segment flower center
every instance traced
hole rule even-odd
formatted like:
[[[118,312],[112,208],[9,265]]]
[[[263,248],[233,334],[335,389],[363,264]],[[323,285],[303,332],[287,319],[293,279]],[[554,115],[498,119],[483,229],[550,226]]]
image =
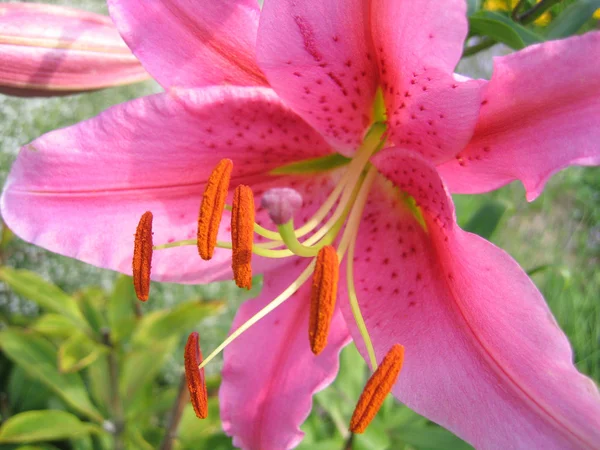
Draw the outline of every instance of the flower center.
[[[153,246],[150,240],[150,251],[140,252],[136,235],[136,259],[134,258],[134,283],[148,285],[152,251],[182,246],[197,246],[202,259],[211,259],[215,247],[232,250],[232,267],[236,284],[248,290],[251,286],[251,254],[269,258],[303,257],[310,259],[310,263],[284,291],[237,329],[205,359],[196,366],[200,371],[231,342],[288,299],[312,276],[311,304],[309,322],[309,341],[313,353],[318,354],[326,347],[330,323],[334,312],[340,263],[345,259],[348,298],[355,321],[366,347],[373,370],[378,368],[372,343],[360,310],[353,278],[353,261],[358,229],[367,198],[377,172],[369,162],[370,157],[384,146],[386,126],[383,122],[375,122],[352,159],[337,155],[294,163],[272,170],[273,175],[312,173],[345,167],[345,171],[331,193],[312,217],[299,227],[295,227],[293,217],[294,210],[301,206],[301,197],[292,189],[280,189],[265,193],[261,202],[276,226],[277,230],[269,230],[255,223],[253,194],[248,186],[239,186],[235,189],[232,206],[225,204],[233,162],[225,158],[216,166],[207,183],[200,208],[197,239],[179,241]],[[224,208],[231,211],[231,242],[217,241],[217,234]],[[254,232],[264,238],[265,242],[253,243]],[[151,236],[152,230],[146,226],[143,236]],[[148,221],[148,212],[142,217],[141,226]],[[360,419],[364,426],[371,420]],[[147,288],[141,299],[148,296]],[[135,270],[142,266],[148,270]]]

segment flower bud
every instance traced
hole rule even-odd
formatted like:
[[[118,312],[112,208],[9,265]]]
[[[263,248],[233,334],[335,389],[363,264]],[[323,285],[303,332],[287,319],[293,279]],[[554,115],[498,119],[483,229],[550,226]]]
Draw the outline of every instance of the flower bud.
[[[20,3],[0,4],[0,93],[21,96],[44,96],[63,95],[141,81],[150,77],[122,40],[116,29],[108,17],[71,8],[44,4]]]

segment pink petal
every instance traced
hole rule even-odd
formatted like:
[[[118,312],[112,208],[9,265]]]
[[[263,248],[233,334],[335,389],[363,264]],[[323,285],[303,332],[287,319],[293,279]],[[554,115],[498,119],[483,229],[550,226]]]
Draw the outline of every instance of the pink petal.
[[[492,79],[484,89],[481,113],[474,137],[465,150],[458,154],[455,160],[442,165],[439,169],[452,192],[477,193],[489,191],[515,180],[521,180],[527,191],[527,198],[532,201],[540,194],[546,181],[557,171],[569,165],[595,165],[600,163],[600,58],[590,56],[600,54],[600,33],[590,33],[561,41],[554,41],[529,47],[524,50],[495,60]]]
[[[380,180],[372,193],[358,237],[355,269],[358,297],[379,358],[395,343],[401,343],[406,349],[405,364],[394,392],[399,399],[418,412],[449,429],[478,448],[517,448],[540,449],[595,448],[600,440],[600,397],[594,384],[574,368],[569,344],[535,286],[510,256],[478,236],[462,231],[455,222],[452,202],[434,168],[415,154],[399,150],[390,150],[376,158],[377,167],[399,188],[414,197],[424,215],[426,231],[416,220],[402,197],[389,181]],[[356,341],[361,342],[353,324],[351,330]],[[346,305],[343,312],[352,321]]]
[[[346,0],[342,4],[333,0],[313,1],[272,0],[265,3],[261,16],[257,49],[259,65],[278,94],[299,114],[339,150],[351,154],[361,142],[365,129],[371,122],[373,100],[377,82],[372,50],[370,44],[367,3],[361,0]]]
[[[371,7],[373,39],[391,129],[389,139],[399,146],[408,148],[435,162],[449,160],[464,147],[472,135],[479,111],[480,90],[478,81],[459,81],[453,77],[453,72],[462,52],[464,40],[467,34],[466,3],[462,0],[445,1],[442,11],[438,1],[428,0],[411,1],[375,0]]]
[[[150,77],[121,39],[108,17],[71,8],[44,4],[9,3],[0,5],[0,92],[15,95],[27,96],[36,95],[60,95],[141,81]]]
[[[142,2],[135,0],[108,0],[109,12],[125,41],[155,79],[164,87],[195,87],[218,84],[251,85],[265,85],[266,81],[255,61],[255,43],[259,12],[256,0],[227,0],[215,1],[169,0]]]
[[[314,177],[282,178],[268,176],[267,171],[284,163],[325,154],[330,150],[320,136],[281,103],[271,90],[264,88],[214,87],[196,90],[176,90],[115,106],[95,118],[65,129],[51,132],[22,148],[5,186],[2,201],[2,215],[9,227],[25,240],[59,253],[99,266],[130,273],[134,232],[140,216],[149,209],[154,215],[154,244],[162,244],[176,240],[195,238],[199,206],[206,179],[221,157],[234,159],[234,168],[231,189],[240,183],[249,184],[258,196],[269,187],[291,185],[306,197],[304,215],[314,211],[333,186],[330,176]],[[230,251],[217,249],[215,258],[209,263],[201,262],[194,247],[181,247],[176,249],[156,251],[153,261],[152,279],[185,282],[205,282],[215,279],[231,278]],[[229,240],[229,215],[225,214],[220,239]],[[259,211],[256,219],[270,227],[266,213]],[[256,274],[265,269],[264,261],[256,257]]]
[[[284,450],[296,446],[305,434],[298,429],[311,411],[312,395],[330,384],[338,373],[338,353],[351,340],[339,309],[334,315],[328,339],[328,345],[322,353],[316,356],[311,352],[308,337],[308,326],[310,282],[307,282],[295,295],[237,339],[225,351],[225,363],[222,373],[223,380],[219,395],[222,421],[226,433],[232,436],[234,446],[249,450]],[[284,290],[307,264],[307,259],[294,262],[265,275],[263,289],[260,296],[243,304],[236,316],[232,329],[234,330]]]

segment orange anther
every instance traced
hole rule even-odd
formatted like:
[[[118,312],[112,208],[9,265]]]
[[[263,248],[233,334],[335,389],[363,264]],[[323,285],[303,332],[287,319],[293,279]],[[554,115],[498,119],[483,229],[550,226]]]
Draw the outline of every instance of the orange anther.
[[[402,367],[404,358],[404,347],[399,344],[395,344],[388,352],[379,366],[369,379],[361,395],[353,414],[350,424],[350,431],[354,433],[363,433],[369,424],[373,419],[382,405],[388,393],[390,393],[397,379]]]
[[[198,221],[197,241],[198,251],[202,259],[207,260],[212,258],[216,245],[218,232],[223,212],[228,191],[233,162],[229,159],[223,159],[218,164],[213,171],[208,179],[203,196]]]
[[[204,371],[204,368],[198,369],[199,364],[202,362],[202,354],[199,345],[199,334],[193,331],[189,336],[185,348],[184,358],[185,360],[185,372],[188,388],[195,413],[198,418],[205,419],[208,415],[208,397]]]
[[[139,300],[146,301],[149,297],[151,265],[153,252],[152,227],[153,216],[151,212],[147,211],[142,216],[138,224],[135,235],[133,260],[132,265],[132,271],[135,291]]]
[[[313,276],[312,283],[309,323],[309,337],[311,349],[315,355],[318,355],[326,346],[331,321],[335,306],[339,273],[339,262],[336,250],[331,246],[326,246],[319,251]]]
[[[242,185],[235,188],[232,206],[231,219],[232,251],[232,267],[235,281],[238,287],[249,289],[252,287],[252,274],[251,261],[252,257],[255,211],[254,197],[252,191],[248,186]]]

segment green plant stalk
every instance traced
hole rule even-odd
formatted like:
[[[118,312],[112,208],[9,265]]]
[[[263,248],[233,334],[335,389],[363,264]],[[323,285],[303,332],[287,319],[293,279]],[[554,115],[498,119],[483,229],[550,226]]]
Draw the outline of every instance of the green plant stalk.
[[[524,25],[526,25],[533,22],[551,7],[561,2],[563,0],[543,0],[535,4],[532,8],[519,15],[519,11],[526,0],[520,0],[511,13],[511,17],[514,21]],[[476,44],[465,48],[463,51],[462,57],[467,57],[472,56],[497,44],[498,42],[492,39],[486,37]]]
[[[110,340],[110,330],[103,330],[102,335],[104,344],[108,346],[110,350],[108,357],[109,369],[109,380],[111,396],[111,409],[113,417],[112,417],[115,428],[113,433],[114,441],[114,450],[124,450],[124,443],[122,437],[125,425],[122,404],[119,392],[118,361],[116,351]]]
[[[162,450],[172,450],[174,441],[177,435],[177,431],[185,406],[189,400],[189,394],[185,374],[183,374],[180,382],[176,399],[171,410],[165,435],[159,449]]]
[[[521,14],[518,13],[521,7],[525,2],[525,0],[520,0],[513,10],[511,15],[512,19],[524,25],[531,23],[538,18],[550,8],[555,5],[561,2],[563,0],[543,0],[536,4],[528,10]]]

